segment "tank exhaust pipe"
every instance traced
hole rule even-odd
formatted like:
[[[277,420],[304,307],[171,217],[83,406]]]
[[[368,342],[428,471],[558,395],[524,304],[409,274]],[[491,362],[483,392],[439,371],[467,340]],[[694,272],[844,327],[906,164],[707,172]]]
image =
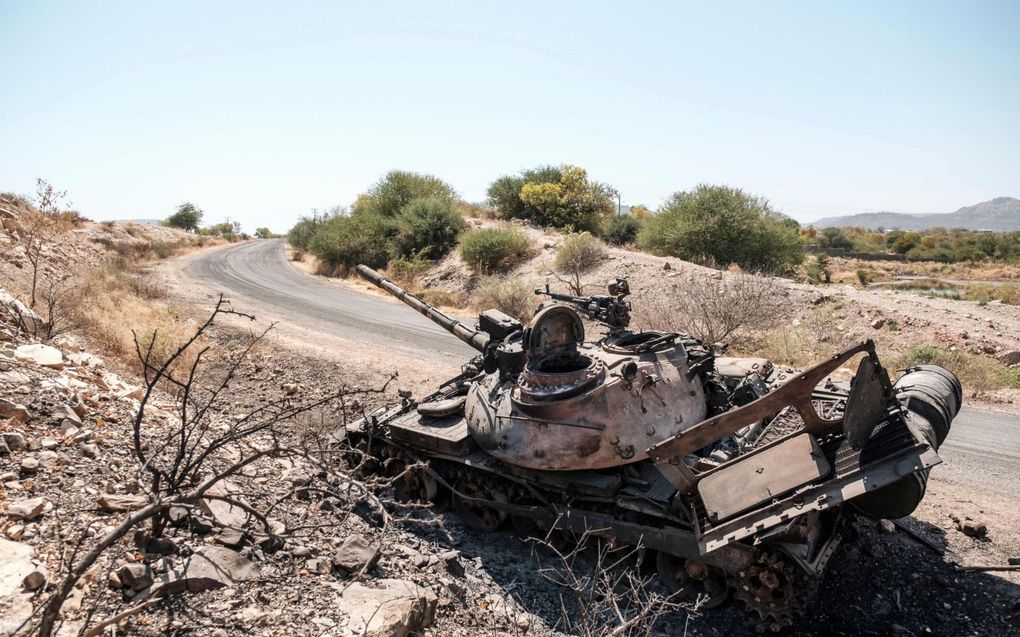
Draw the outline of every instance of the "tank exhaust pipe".
[[[462,322],[448,316],[367,266],[358,264],[357,271],[361,276],[392,295],[431,320],[461,340],[480,352],[484,352],[490,338],[488,334],[470,327]]]
[[[933,365],[921,365],[910,369],[893,385],[897,396],[908,417],[908,426],[936,452],[949,433],[952,422],[962,405],[962,387],[959,380],[949,370]],[[869,517],[893,519],[906,516],[914,511],[925,494],[929,469],[912,473],[893,483],[854,499],[853,504]]]

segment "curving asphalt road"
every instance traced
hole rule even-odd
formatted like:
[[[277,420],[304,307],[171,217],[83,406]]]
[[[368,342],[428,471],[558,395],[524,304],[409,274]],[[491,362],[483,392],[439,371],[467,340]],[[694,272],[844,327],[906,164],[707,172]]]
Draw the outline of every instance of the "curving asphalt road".
[[[341,282],[326,282],[298,270],[286,260],[284,239],[248,242],[204,253],[186,262],[183,273],[195,282],[215,292],[222,292],[233,300],[235,305],[269,311],[273,316],[316,332],[364,343],[369,343],[433,359],[455,359],[459,362],[476,353],[472,348],[399,301],[362,292]]]
[[[328,283],[299,271],[285,259],[284,240],[261,240],[203,253],[185,263],[184,274],[195,282],[215,292],[222,292],[249,308],[260,309],[312,332],[385,347],[410,357],[409,363],[422,358],[457,365],[476,352],[471,348],[399,301],[364,293],[342,283]],[[946,463],[935,469],[941,479],[962,484],[978,484],[997,491],[1014,490],[1018,482],[1017,475],[1020,468],[1020,415],[965,406],[955,420],[950,434],[940,451]]]

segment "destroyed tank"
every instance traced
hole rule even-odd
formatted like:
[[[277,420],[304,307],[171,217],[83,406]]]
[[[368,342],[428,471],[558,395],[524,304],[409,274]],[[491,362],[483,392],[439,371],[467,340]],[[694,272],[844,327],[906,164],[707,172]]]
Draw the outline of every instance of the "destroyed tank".
[[[682,596],[707,596],[709,607],[722,603],[732,593],[758,615],[759,629],[780,630],[794,621],[812,585],[842,540],[853,536],[853,517],[895,518],[910,514],[923,498],[929,468],[942,461],[936,453],[962,403],[961,383],[944,368],[926,365],[908,369],[893,383],[879,361],[873,341],[864,341],[804,371],[781,370],[765,359],[724,357],[719,344],[707,344],[683,333],[629,330],[628,281],[612,280],[606,295],[573,296],[535,290],[547,297],[527,325],[497,310],[482,311],[475,327],[453,319],[364,265],[359,273],[479,351],[433,394],[416,399],[404,391],[401,403],[376,410],[347,429],[351,441],[368,448],[398,480],[394,489],[399,500],[450,502],[470,527],[492,532],[509,520],[518,532],[567,540],[588,533],[620,546],[642,547],[668,587]],[[848,383],[829,378],[837,369],[856,363],[856,372]],[[605,328],[596,340],[587,338],[584,321]]]

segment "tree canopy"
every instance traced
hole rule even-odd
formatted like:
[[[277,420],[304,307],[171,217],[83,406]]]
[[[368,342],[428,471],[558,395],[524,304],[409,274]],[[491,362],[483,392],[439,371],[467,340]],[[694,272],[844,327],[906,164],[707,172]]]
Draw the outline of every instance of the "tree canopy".
[[[204,212],[191,202],[186,202],[179,205],[175,213],[171,215],[164,221],[164,225],[189,231],[196,232],[200,226],[204,215]]]
[[[736,264],[747,270],[782,273],[803,261],[804,248],[799,236],[799,225],[792,219],[773,210],[766,199],[753,196],[739,189],[726,186],[701,184],[693,190],[675,193],[646,224],[639,236],[639,243],[642,248],[657,254],[673,256],[687,260],[710,260],[721,266]]]

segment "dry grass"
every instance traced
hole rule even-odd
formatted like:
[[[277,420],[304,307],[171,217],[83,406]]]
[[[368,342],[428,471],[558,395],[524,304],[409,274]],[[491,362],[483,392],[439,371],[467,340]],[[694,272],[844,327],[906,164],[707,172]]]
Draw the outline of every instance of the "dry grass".
[[[471,300],[472,306],[479,311],[495,308],[513,317],[525,322],[531,318],[540,299],[534,292],[534,287],[518,276],[504,276],[495,275],[482,278],[476,287]]]
[[[971,394],[1002,388],[1020,388],[1020,368],[1007,368],[998,362],[988,358],[953,348],[944,349],[931,345],[921,345],[910,348],[895,360],[895,367],[900,369],[922,364],[935,364],[950,370],[959,378],[964,388]]]

